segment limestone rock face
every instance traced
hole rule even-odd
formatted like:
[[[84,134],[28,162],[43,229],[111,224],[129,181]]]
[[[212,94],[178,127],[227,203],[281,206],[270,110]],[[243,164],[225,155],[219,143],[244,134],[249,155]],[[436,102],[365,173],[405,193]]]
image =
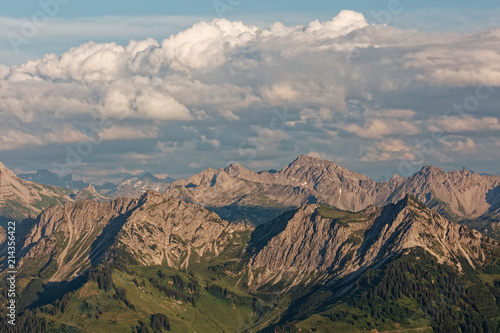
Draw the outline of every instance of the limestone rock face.
[[[237,219],[243,216],[249,217],[254,223],[259,224],[279,215],[288,209],[297,208],[308,203],[319,203],[350,211],[360,211],[372,205],[381,207],[388,203],[395,203],[404,198],[407,193],[412,194],[431,207],[453,220],[486,218],[500,201],[500,176],[481,175],[464,170],[445,173],[440,169],[432,167],[425,167],[419,172],[410,177],[401,177],[396,175],[386,182],[376,182],[365,176],[342,167],[332,162],[301,155],[293,162],[278,172],[255,172],[234,164],[219,170],[209,169],[188,179],[174,182],[166,192],[169,195],[213,209],[223,217],[230,220]],[[252,215],[251,208],[260,209],[263,213]]]
[[[13,172],[0,162],[0,219],[10,219],[19,221],[24,218],[38,215],[43,209],[52,204],[60,204],[73,201],[69,195],[72,191],[66,189],[38,184],[17,177]]]
[[[287,212],[255,229],[245,224],[234,224],[221,219],[217,214],[206,209],[157,192],[149,191],[139,198],[122,198],[107,202],[84,201],[46,208],[36,219],[26,219],[19,225],[18,236],[20,274],[39,276],[47,281],[55,282],[71,280],[104,260],[112,260],[149,266],[162,264],[181,269],[197,263],[205,265],[215,259],[234,260],[241,263],[241,276],[248,276],[247,285],[254,290],[278,283],[286,289],[301,283],[326,282],[360,275],[367,267],[376,267],[417,247],[436,257],[438,262],[453,266],[459,271],[480,267],[498,245],[495,241],[470,228],[449,221],[414,197],[407,195],[397,203],[381,207],[371,206],[359,212],[349,212],[318,204],[308,204]]]
[[[147,191],[150,190],[158,192],[164,192],[170,185],[173,179],[169,178],[164,179],[160,179],[149,173],[145,174],[126,178],[115,186],[109,189],[105,190],[98,191],[108,197],[116,198],[121,197],[129,197],[134,198],[139,197]]]
[[[0,227],[0,244],[4,244],[3,243],[6,239],[6,230],[2,227]]]
[[[139,208],[134,210],[123,226],[118,234],[117,240],[113,247],[122,249],[130,253],[140,263],[146,265],[158,265],[164,263],[174,267],[187,268],[192,260],[204,259],[215,257],[231,246],[244,246],[239,233],[252,230],[253,229],[240,224],[232,224],[223,220],[216,214],[201,207],[168,197],[164,194],[149,191],[141,198],[143,202]]]
[[[312,278],[343,277],[351,273],[362,272],[364,268],[382,263],[413,248],[419,247],[436,257],[438,261],[455,267],[460,271],[464,270],[464,264],[474,268],[481,265],[486,257],[489,246],[499,246],[492,240],[487,238],[477,231],[447,220],[436,212],[427,208],[415,197],[407,196],[396,204],[390,204],[383,208],[371,206],[364,210],[356,213],[337,210],[314,204],[305,206],[258,227],[249,248],[253,253],[249,266],[253,277],[249,284],[257,287],[285,279],[293,284]]]
[[[53,281],[64,281],[77,276],[85,270],[107,258],[122,260],[125,252],[127,259],[145,265],[155,265],[166,264],[176,268],[187,267],[192,262],[217,256],[232,247],[243,247],[242,234],[251,232],[253,228],[239,224],[231,224],[223,220],[216,214],[205,209],[156,192],[148,191],[138,199],[122,198],[103,203],[87,200],[60,206],[52,206],[43,211],[36,220],[25,220],[20,231],[22,259],[20,261],[21,270],[39,273]]]
[[[104,202],[112,199],[97,192],[96,188],[91,184],[89,184],[88,187],[81,190],[74,196],[73,201],[78,202],[84,200],[93,200],[99,202]]]

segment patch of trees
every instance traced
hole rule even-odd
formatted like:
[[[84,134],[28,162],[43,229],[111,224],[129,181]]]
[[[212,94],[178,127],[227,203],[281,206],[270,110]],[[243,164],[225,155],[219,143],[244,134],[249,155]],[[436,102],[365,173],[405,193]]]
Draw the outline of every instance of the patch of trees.
[[[405,256],[391,263],[382,271],[372,272],[368,270],[361,276],[356,285],[356,289],[361,290],[350,304],[368,313],[375,319],[385,320],[389,319],[395,322],[402,322],[416,314],[414,309],[400,306],[397,300],[406,297],[416,301],[423,315],[431,321],[434,331],[439,332],[493,332],[500,328],[500,321],[496,318],[500,312],[500,281],[496,286],[486,285],[476,276],[470,273],[463,275],[458,274],[454,269],[446,265],[440,265],[431,257],[424,253],[420,253],[418,261],[415,255]],[[346,314],[339,312],[330,316],[334,321],[341,319]]]
[[[161,332],[164,330],[170,330],[170,319],[165,315],[160,313],[156,313],[152,315],[151,316],[151,326],[154,332]]]
[[[288,332],[293,333],[298,332],[297,327],[296,329],[296,324],[292,322],[293,323],[287,323],[280,325],[275,326],[273,332],[275,333],[279,333]]]
[[[126,289],[122,287],[119,287],[115,288],[115,295],[112,297],[116,300],[121,301],[129,308],[134,311],[135,311],[135,306],[127,299],[126,294]]]
[[[106,291],[112,290],[114,288],[114,284],[112,276],[115,269],[111,266],[100,265],[89,270],[88,275],[88,280],[97,282],[99,289]]]
[[[27,310],[17,316],[16,322],[15,326],[8,323],[9,318],[7,316],[7,309],[4,304],[0,304],[0,332],[5,333],[21,333],[32,332],[43,333],[47,332],[48,327],[48,323],[46,319],[42,316],[38,316],[33,311]]]
[[[165,331],[170,331],[171,327],[170,326],[170,319],[165,315],[160,313],[156,313],[151,315],[149,323],[146,321],[140,320],[138,326],[132,331],[135,333],[161,333]]]
[[[69,308],[70,304],[70,300],[72,293],[66,293],[61,299],[57,299],[56,301],[51,304],[50,304],[40,307],[40,311],[54,316],[55,315],[60,312],[63,313]]]
[[[78,309],[79,315],[84,316],[90,319],[99,319],[99,318],[103,313],[103,311],[98,304],[94,304],[93,302],[89,300],[85,300],[80,304]]]
[[[180,281],[178,278],[174,278],[173,285],[179,289],[172,288],[164,284],[164,282],[153,277],[150,278],[149,281],[155,288],[164,293],[167,297],[172,298],[179,300],[184,301],[193,305],[196,306],[197,298],[198,294],[193,294],[193,289],[198,290],[197,287],[187,287],[187,285],[179,275]]]
[[[226,288],[228,287],[224,288],[215,284],[211,284],[207,283],[206,288],[211,294],[220,299],[222,299],[224,300],[232,297],[234,295]]]

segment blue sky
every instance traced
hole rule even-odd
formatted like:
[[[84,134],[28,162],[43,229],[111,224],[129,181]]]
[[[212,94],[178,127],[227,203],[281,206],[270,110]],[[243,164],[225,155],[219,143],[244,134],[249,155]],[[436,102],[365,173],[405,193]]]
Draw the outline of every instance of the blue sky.
[[[497,1],[372,1],[231,1],[230,10],[217,13],[215,2],[41,0],[3,3],[0,26],[4,38],[0,38],[0,161],[18,172],[28,172],[42,168],[71,173],[88,181],[118,180],[116,175],[149,171],[158,175],[185,177],[210,167],[219,168],[236,161],[253,170],[279,169],[303,153],[330,160],[376,179],[397,173],[409,175],[428,163],[449,170],[464,167],[490,173],[500,173],[500,31],[498,21],[500,5]],[[43,3],[64,2],[33,33],[22,31],[37,18],[43,20]]]
[[[436,31],[448,30],[457,31],[470,31],[494,27],[500,14],[500,5],[498,1],[491,0],[471,1],[424,1],[420,0],[332,1],[271,1],[226,0],[204,1],[199,0],[186,2],[157,0],[139,1],[58,0],[61,4],[55,15],[51,17],[47,25],[40,28],[36,38],[30,39],[29,45],[23,45],[19,52],[13,52],[7,37],[0,40],[0,63],[8,65],[16,64],[41,57],[45,54],[53,52],[60,54],[70,48],[92,40],[98,42],[116,42],[124,45],[131,39],[144,39],[150,37],[160,40],[189,27],[198,20],[209,20],[220,16],[233,20],[243,20],[246,24],[268,25],[276,21],[288,24],[305,24],[315,19],[323,21],[330,19],[343,9],[349,9],[363,13],[369,23],[386,23],[386,14],[392,5],[397,14],[390,16],[389,24],[400,28]],[[9,33],[21,34],[23,19],[33,20],[33,16],[42,11],[40,3],[47,4],[57,0],[38,0],[40,1],[7,2],[3,4],[0,19],[0,27],[6,37]],[[128,31],[113,31],[111,22],[110,27],[103,24],[111,16],[124,18],[131,17],[142,18],[135,23],[143,29],[134,29],[134,25],[130,25]],[[103,33],[96,33],[77,23],[82,22],[93,23],[102,25]],[[163,24],[149,24],[148,17],[165,18]],[[66,33],[50,31],[56,30],[59,24]],[[4,19],[14,19],[18,21],[5,24]],[[74,27],[67,28],[73,21]],[[222,12],[216,8],[222,8]]]
[[[115,1],[111,0],[106,1],[90,0],[86,1],[76,0],[71,0],[64,4],[59,16],[68,18],[114,15],[132,16],[137,15],[188,15],[215,16],[214,1],[204,1],[200,0],[183,2],[179,1],[149,0],[144,1],[128,0]],[[256,0],[252,1],[242,0],[225,1],[221,3],[234,4],[235,12],[250,14],[280,14],[288,12],[300,13],[306,16],[310,14],[325,14],[331,12],[337,12],[346,8],[367,13],[372,10],[379,10],[388,7],[389,1],[385,0],[363,1],[301,1],[294,0],[280,1],[268,1]],[[455,9],[468,12],[494,8],[498,8],[498,2],[493,0],[470,1],[464,0],[451,1],[409,0],[400,0],[401,5],[408,11],[420,9],[441,9],[446,10]],[[12,17],[23,17],[38,10],[39,6],[38,1],[24,1],[19,3],[11,2],[2,3],[2,15]],[[46,4],[49,0],[40,0]]]

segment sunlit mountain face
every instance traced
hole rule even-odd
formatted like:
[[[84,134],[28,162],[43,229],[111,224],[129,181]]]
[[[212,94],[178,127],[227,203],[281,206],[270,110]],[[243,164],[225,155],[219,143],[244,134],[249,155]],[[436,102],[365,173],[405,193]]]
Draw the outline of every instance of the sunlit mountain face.
[[[215,1],[167,2],[41,0],[30,4],[3,4],[0,24],[0,122],[0,331],[9,333],[112,332],[154,333],[169,332],[244,332],[251,333],[306,332],[500,332],[500,98],[500,55],[499,3],[483,0],[473,4],[460,1],[377,2]]]

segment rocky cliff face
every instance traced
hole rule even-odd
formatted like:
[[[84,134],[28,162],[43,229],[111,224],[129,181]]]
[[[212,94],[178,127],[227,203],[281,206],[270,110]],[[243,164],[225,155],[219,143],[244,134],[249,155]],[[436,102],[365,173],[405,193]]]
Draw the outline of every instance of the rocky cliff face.
[[[500,203],[500,177],[495,175],[481,175],[477,173],[472,173],[467,170],[445,172],[438,168],[427,166],[417,173],[410,177],[402,179],[401,183],[397,185],[394,189],[390,199],[393,202],[403,197],[408,193],[415,195],[431,207],[436,209],[448,217],[456,220],[477,218],[486,214]]]
[[[43,209],[52,204],[60,204],[73,201],[69,196],[71,190],[38,184],[19,178],[10,170],[0,163],[0,220],[13,219],[19,221],[26,217],[38,215]]]
[[[256,172],[248,170],[237,164],[220,170],[209,169],[186,180],[177,181],[166,191],[169,195],[213,209],[229,220],[244,216],[250,217],[254,223],[259,224],[279,215],[285,210],[299,207],[308,203],[319,203],[351,211],[359,211],[371,205],[381,206],[397,202],[410,193],[455,221],[480,218],[487,215],[500,201],[500,176],[481,175],[464,170],[445,173],[440,169],[432,167],[424,167],[421,171],[410,177],[395,177],[385,182],[376,182],[363,175],[344,168],[332,162],[302,155],[278,172]],[[262,214],[248,215],[251,207],[262,209]]]
[[[447,220],[413,196],[407,196],[395,204],[389,204],[382,208],[371,206],[359,212],[350,212],[331,208],[318,204],[306,204],[254,229],[243,224],[229,223],[207,209],[156,192],[148,191],[138,199],[122,198],[103,203],[86,200],[61,206],[52,206],[43,211],[38,218],[25,220],[19,227],[20,274],[42,277],[46,281],[56,282],[70,280],[104,260],[114,260],[148,266],[164,264],[176,268],[188,268],[197,263],[205,265],[224,256],[225,260],[235,260],[241,263],[242,270],[233,274],[248,276],[247,285],[254,290],[279,283],[286,290],[300,283],[323,283],[351,276],[357,277],[368,267],[376,267],[416,248],[422,249],[436,258],[439,263],[450,265],[460,271],[481,266],[498,244],[477,231]]]
[[[2,227],[0,227],[0,245],[3,244],[3,243],[6,239],[6,230]]]
[[[73,198],[74,201],[77,202],[84,200],[93,200],[99,202],[104,202],[112,199],[97,192],[96,188],[91,184],[90,183],[87,187],[79,191]]]
[[[231,247],[243,247],[242,234],[251,232],[252,229],[242,225],[231,224],[222,220],[214,213],[203,208],[168,197],[164,194],[149,191],[138,199],[120,198],[104,204],[88,200],[69,204],[62,207],[53,206],[48,208],[35,220],[25,224],[21,232],[23,241],[22,246],[21,272],[39,274],[52,281],[64,281],[72,278],[106,258],[125,259],[146,265],[158,265],[164,263],[176,268],[188,267],[191,262],[216,256]]]
[[[489,252],[489,248],[498,245],[477,231],[447,220],[414,197],[407,196],[396,204],[390,204],[383,208],[370,207],[357,213],[353,213],[329,208],[315,204],[304,206],[293,212],[284,215],[257,228],[249,248],[253,253],[249,266],[252,278],[248,283],[256,288],[269,283],[273,284],[284,279],[293,285],[306,280],[340,278],[350,274],[362,272],[366,267],[377,265],[417,247],[424,249],[436,258],[438,262],[453,266],[462,272],[466,266],[474,268],[481,265]]]
[[[165,179],[160,179],[149,173],[145,173],[145,174],[137,176],[133,176],[125,179],[114,187],[106,190],[100,190],[100,194],[101,193],[109,197],[117,198],[118,197],[129,197],[133,198],[141,196],[145,192],[149,190],[160,192],[164,192],[170,185],[173,179],[169,178]]]

